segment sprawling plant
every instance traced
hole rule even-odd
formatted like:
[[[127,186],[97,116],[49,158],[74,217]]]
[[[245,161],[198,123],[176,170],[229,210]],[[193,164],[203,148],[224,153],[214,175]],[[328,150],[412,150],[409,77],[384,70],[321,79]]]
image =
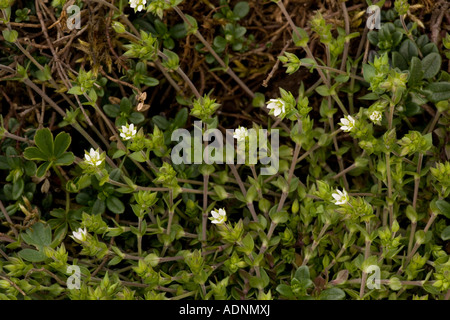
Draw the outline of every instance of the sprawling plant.
[[[19,114],[18,103],[4,96],[0,127],[0,223],[0,299],[370,299],[449,299],[450,263],[448,252],[450,205],[449,119],[450,75],[443,69],[449,57],[450,37],[431,41],[408,1],[395,1],[392,10],[382,10],[380,29],[365,30],[356,11],[351,20],[345,1],[339,2],[343,23],[333,25],[323,10],[308,15],[307,28],[298,28],[282,1],[221,1],[211,17],[201,21],[182,0],[78,1],[53,1],[50,5],[36,0],[28,11],[12,1],[0,1],[3,42],[0,46],[0,80],[7,86],[30,96],[30,101]],[[271,48],[271,43],[260,44],[245,21],[253,8],[265,7],[280,15],[278,20],[288,24],[292,37],[276,53],[277,61],[259,70],[268,83],[279,66],[293,83],[273,90],[251,89],[252,70],[239,59]],[[51,41],[52,30],[45,21],[43,7],[56,13],[58,29],[63,22],[70,2],[101,18],[80,18],[86,29],[65,31],[84,57],[75,56],[72,64],[63,61],[72,53],[54,50],[64,40]],[[239,113],[227,113],[229,98],[205,82],[205,70],[231,93],[239,91]],[[24,29],[39,21],[46,42],[29,51],[36,43],[26,41]],[[173,95],[172,105],[161,105],[162,115],[153,111],[158,101]],[[200,66],[197,58],[204,59],[199,78],[183,70]],[[193,46],[196,59],[186,54],[186,43]],[[263,174],[268,163],[275,164],[275,172]],[[312,38],[317,42],[314,54],[311,50]]]

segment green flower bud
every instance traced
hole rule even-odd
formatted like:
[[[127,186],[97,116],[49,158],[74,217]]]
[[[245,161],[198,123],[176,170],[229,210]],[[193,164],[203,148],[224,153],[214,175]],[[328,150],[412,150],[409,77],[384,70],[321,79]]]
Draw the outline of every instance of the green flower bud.
[[[407,0],[395,0],[394,7],[397,12],[400,16],[404,15],[408,12],[409,8],[410,5],[409,5]]]
[[[402,285],[400,279],[397,277],[392,277],[389,281],[389,286],[391,290],[397,291],[401,289],[402,287]]]
[[[121,34],[119,33],[124,33],[126,31],[125,26],[121,23],[117,21],[113,21],[112,26],[115,32]]]
[[[422,230],[420,230],[415,233],[415,239],[418,244],[422,244],[425,243],[426,237],[425,232]]]
[[[3,289],[7,289],[11,287],[11,285],[9,281],[5,280],[0,280],[0,288]]]
[[[0,9],[5,10],[3,9],[7,9],[12,6],[15,0],[0,0]]]
[[[297,214],[299,212],[299,208],[300,208],[298,199],[296,197],[296,200],[295,198],[291,207],[291,211],[293,214]]]
[[[301,62],[299,58],[294,54],[293,53],[285,52],[284,55],[286,56],[279,56],[278,59],[282,62],[284,67],[287,68],[286,73],[289,74],[295,73],[300,67],[301,66]]]
[[[220,104],[216,103],[215,104],[216,99],[212,99],[207,95],[205,94],[204,96],[198,99],[194,100],[192,109],[190,114],[200,119],[204,122],[205,122],[209,119],[213,117],[212,116],[220,106]]]
[[[258,206],[259,210],[260,210],[264,213],[265,213],[269,212],[271,206],[271,202],[268,200],[264,198],[258,201]]]

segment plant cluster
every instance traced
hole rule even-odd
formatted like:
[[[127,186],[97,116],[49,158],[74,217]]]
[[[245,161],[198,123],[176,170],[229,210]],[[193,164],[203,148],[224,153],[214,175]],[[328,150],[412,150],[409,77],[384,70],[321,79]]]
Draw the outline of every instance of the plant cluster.
[[[1,51],[7,54],[0,58],[1,91],[9,88],[29,94],[31,106],[21,109],[4,93],[0,119],[0,299],[298,299],[302,300],[381,299],[449,299],[450,281],[449,243],[450,235],[450,147],[449,143],[450,75],[445,69],[450,50],[450,34],[439,42],[433,41],[407,1],[394,1],[392,10],[382,9],[381,29],[367,32],[359,17],[371,0],[350,11],[345,0],[336,5],[342,15],[341,24],[333,24],[324,10],[311,12],[303,29],[296,25],[282,1],[205,1],[201,6],[211,17],[199,22],[186,0],[80,1],[55,0],[50,3],[35,2],[27,8],[11,0],[0,0],[2,35]],[[233,139],[249,148],[253,138],[250,129],[266,129],[271,136],[279,133],[279,148],[269,143],[266,153],[278,156],[278,172],[262,176],[263,156],[258,163],[173,163],[171,156],[178,142],[171,139],[177,130],[204,137],[212,129],[233,129]],[[277,56],[271,74],[280,66],[279,77],[293,79],[294,86],[276,88],[270,92],[258,87],[253,89],[239,74],[245,66],[238,61],[253,50],[268,50]],[[258,43],[245,21],[255,8],[267,8],[288,25],[289,43],[274,49],[267,43]],[[89,17],[81,15],[82,29],[65,31],[85,57],[73,56],[73,62],[64,63],[69,51],[54,51],[60,40],[50,41],[57,34],[42,17],[53,11],[61,29],[68,5],[77,4]],[[226,115],[229,99],[218,90],[185,71],[196,63],[184,53],[186,43],[191,43],[194,52],[207,62],[209,75],[230,90],[239,91],[238,124]],[[30,24],[41,24],[46,44],[26,43],[23,30]],[[173,96],[172,110],[158,114],[154,110],[163,87]],[[207,140],[190,154],[194,160],[199,153],[213,157]],[[208,25],[217,26],[209,40],[202,35]],[[313,38],[317,42],[315,52],[310,51]]]

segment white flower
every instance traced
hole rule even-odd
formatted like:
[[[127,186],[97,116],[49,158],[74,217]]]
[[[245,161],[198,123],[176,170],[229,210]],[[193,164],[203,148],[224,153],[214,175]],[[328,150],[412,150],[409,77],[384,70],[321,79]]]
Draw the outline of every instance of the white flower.
[[[92,166],[96,167],[101,165],[102,164],[102,160],[98,151],[97,151],[92,148],[91,148],[89,153],[86,153],[85,156],[85,162]]]
[[[145,3],[146,5],[146,0],[129,0],[130,6],[130,7],[135,9],[135,11],[141,11],[144,7]]]
[[[86,241],[87,237],[87,232],[86,228],[82,229],[80,227],[77,232],[73,231],[73,238],[80,241]]]
[[[134,138],[135,134],[136,136],[137,131],[134,126],[134,124],[130,124],[130,125],[127,124],[126,126],[122,126],[119,130],[121,132],[120,135],[124,140],[128,140]]]
[[[340,120],[342,124],[341,126],[341,130],[346,131],[344,132],[349,132],[354,128],[356,121],[352,116],[349,115],[342,118]]]
[[[244,138],[248,136],[248,132],[247,128],[243,127],[238,127],[240,128],[235,129],[234,133],[233,138],[237,139],[237,141],[242,141],[246,139]]]
[[[370,115],[369,117],[371,121],[373,121],[375,123],[379,123],[382,119],[382,113],[379,111],[373,111]]]
[[[285,111],[285,102],[281,99],[271,99],[267,105],[268,110],[269,109],[273,109],[274,110],[273,114],[274,116],[278,116],[283,113],[284,115]]]
[[[342,192],[338,189],[336,189],[336,193],[333,193],[332,196],[335,200],[334,203],[337,205],[341,205],[345,204],[349,201],[349,197],[344,188]]]
[[[211,222],[215,224],[221,224],[227,221],[226,211],[223,209],[219,209],[218,211],[212,210],[211,212],[212,218],[210,218]]]

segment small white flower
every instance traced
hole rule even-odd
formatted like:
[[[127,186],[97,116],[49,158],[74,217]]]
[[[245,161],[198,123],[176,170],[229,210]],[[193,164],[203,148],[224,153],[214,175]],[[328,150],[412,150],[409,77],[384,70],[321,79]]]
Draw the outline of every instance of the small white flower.
[[[345,204],[349,201],[349,197],[345,189],[343,189],[343,191],[338,190],[340,189],[336,189],[336,193],[333,193],[332,196],[335,200],[334,203],[337,205],[341,205]]]
[[[137,131],[134,126],[134,124],[130,124],[130,125],[127,124],[126,126],[122,126],[119,130],[121,132],[120,135],[124,140],[128,140],[132,139],[136,135]]]
[[[238,127],[240,128],[235,129],[234,133],[233,138],[237,139],[237,141],[242,141],[246,139],[244,138],[248,136],[248,132],[247,128],[243,127]]]
[[[227,218],[225,209],[219,209],[218,211],[212,210],[211,212],[212,218],[210,218],[211,222],[215,224],[224,224],[222,223],[226,222]]]
[[[97,151],[92,148],[91,148],[89,153],[86,153],[85,156],[85,162],[92,166],[97,167],[101,165],[102,164],[102,160],[98,151]]]
[[[354,127],[356,123],[356,120],[351,116],[349,115],[342,118],[340,120],[342,124],[340,129],[346,132],[350,132]]]
[[[371,121],[373,121],[375,123],[379,123],[382,119],[382,113],[379,111],[373,111],[370,115],[369,117]]]
[[[274,110],[273,113],[274,116],[278,116],[285,113],[285,102],[281,99],[271,99],[267,105],[268,110],[269,109],[273,109]]]
[[[146,5],[146,0],[129,0],[130,6],[130,7],[135,9],[135,11],[141,11],[144,7],[145,3]]]
[[[87,237],[87,232],[86,228],[83,229],[79,228],[77,232],[75,231],[73,231],[73,238],[80,241],[86,241]]]

